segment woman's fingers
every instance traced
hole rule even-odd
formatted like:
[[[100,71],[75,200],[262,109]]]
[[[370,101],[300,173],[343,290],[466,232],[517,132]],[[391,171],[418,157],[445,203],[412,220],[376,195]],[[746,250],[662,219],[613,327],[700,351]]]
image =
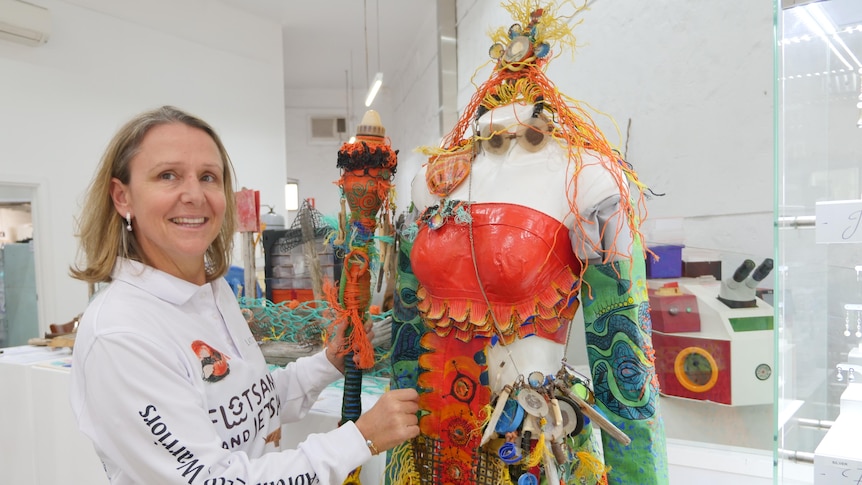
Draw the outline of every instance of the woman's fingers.
[[[376,404],[356,421],[356,425],[365,438],[371,440],[381,453],[419,435],[418,419],[416,415],[418,408],[418,394],[415,389],[399,389],[386,392],[379,399]]]

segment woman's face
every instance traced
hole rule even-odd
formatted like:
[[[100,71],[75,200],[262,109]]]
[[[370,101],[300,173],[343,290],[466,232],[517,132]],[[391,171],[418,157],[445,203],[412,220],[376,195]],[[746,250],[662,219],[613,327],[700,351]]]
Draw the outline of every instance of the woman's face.
[[[200,284],[205,283],[204,253],[219,234],[226,209],[224,181],[224,165],[215,142],[203,131],[178,122],[154,127],[144,137],[138,153],[130,162],[130,178],[128,184],[112,179],[112,195],[116,209],[124,218],[127,212],[131,213],[133,231],[145,258],[152,266],[175,276]]]

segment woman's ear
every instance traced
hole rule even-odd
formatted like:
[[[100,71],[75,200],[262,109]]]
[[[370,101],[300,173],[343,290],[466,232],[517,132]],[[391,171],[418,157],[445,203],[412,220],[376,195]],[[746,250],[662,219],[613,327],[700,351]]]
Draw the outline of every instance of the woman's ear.
[[[130,201],[128,195],[128,187],[115,177],[111,179],[110,193],[114,206],[118,213],[124,216],[127,212],[131,212],[130,205]]]

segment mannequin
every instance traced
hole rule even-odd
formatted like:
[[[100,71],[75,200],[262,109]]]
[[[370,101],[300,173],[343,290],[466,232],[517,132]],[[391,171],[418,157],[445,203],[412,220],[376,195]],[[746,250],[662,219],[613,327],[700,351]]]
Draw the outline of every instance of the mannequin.
[[[517,143],[510,143],[506,153],[493,153],[485,149],[475,155],[468,178],[449,194],[449,200],[470,201],[475,205],[484,207],[496,214],[503,214],[517,209],[515,220],[546,216],[565,227],[565,231],[576,231],[567,193],[571,168],[565,150],[549,139],[539,151],[529,151]],[[513,382],[517,376],[517,369],[533,371],[538,370],[550,375],[559,370],[565,344],[546,338],[524,338],[512,341],[508,346],[517,365],[505,365],[509,357],[498,351],[501,345],[493,345],[488,367],[498,373],[490,376],[491,391],[498,393],[504,383]],[[618,206],[621,194],[614,178],[598,161],[595,154],[588,153],[582,156],[579,187],[585,187],[576,194],[576,205],[597,212],[601,206]],[[534,107],[519,102],[489,111],[478,120],[479,133],[488,133],[490,126],[507,127],[506,133],[513,134],[521,124],[521,120],[529,120]],[[442,199],[429,191],[426,164],[414,179],[411,193],[414,204],[420,213],[440,204]],[[516,279],[523,279],[530,268],[520,267],[523,254],[509,254],[510,261],[500,263],[508,266],[517,265],[510,271],[500,267],[496,270]],[[430,279],[439,268],[413,268],[421,283],[424,276]],[[596,256],[597,250],[580,250],[576,248],[569,248],[581,260]],[[625,247],[609,250],[617,252],[626,250],[631,239],[607,242],[612,246],[619,245]],[[601,221],[606,227],[623,225],[624,221]],[[468,273],[473,273],[472,262],[467,260]],[[508,285],[517,284],[513,281],[500,281]],[[502,254],[513,247],[498,250]],[[582,233],[576,239],[586,240]],[[614,216],[618,219],[622,215],[615,212]],[[520,207],[505,207],[513,204]],[[532,293],[536,288],[527,288]],[[492,242],[496,247],[500,242]],[[558,230],[552,225],[552,231]]]
[[[629,185],[640,185],[633,171],[618,156],[585,113],[562,96],[544,75],[548,39],[540,33],[565,31],[551,11],[538,8],[510,28],[498,52],[497,65],[491,78],[483,84],[439,149],[425,149],[430,159],[413,181],[411,196],[419,215],[416,225],[403,230],[395,311],[393,358],[396,374],[393,385],[420,389],[420,436],[394,457],[394,483],[404,483],[407,476],[429,484],[461,483],[485,484],[513,482],[654,484],[667,483],[664,433],[656,399],[658,395],[638,216]],[[565,361],[571,331],[585,331],[591,376],[578,376]],[[601,443],[581,427],[584,414],[602,428]],[[586,329],[571,329],[571,320],[582,304]],[[583,394],[571,397],[571,389],[579,386]],[[420,349],[410,354],[411,343]]]

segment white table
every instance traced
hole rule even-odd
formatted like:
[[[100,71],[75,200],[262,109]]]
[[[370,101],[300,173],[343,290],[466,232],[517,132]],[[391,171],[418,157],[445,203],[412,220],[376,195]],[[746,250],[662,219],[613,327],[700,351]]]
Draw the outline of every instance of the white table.
[[[69,385],[71,353],[68,349],[51,350],[45,347],[22,346],[3,349],[0,355],[0,455],[0,482],[9,484],[44,485],[76,484],[107,485],[108,481],[101,463],[90,441],[78,429],[69,402]],[[282,431],[282,448],[294,448],[307,434],[326,432],[337,427],[340,416],[343,379],[326,388],[306,417],[301,421],[284,425]],[[363,466],[360,475],[363,485],[375,485],[381,483],[385,466],[385,455],[378,455]],[[366,377],[363,388],[363,409],[367,409],[376,402],[388,380]]]
[[[3,483],[45,485],[75,483],[99,485],[108,483],[101,463],[88,439],[78,431],[69,402],[69,368],[72,353],[67,349],[52,350],[45,347],[24,346],[4,349],[0,357],[0,382],[3,386],[0,401],[0,438],[0,467]]]

